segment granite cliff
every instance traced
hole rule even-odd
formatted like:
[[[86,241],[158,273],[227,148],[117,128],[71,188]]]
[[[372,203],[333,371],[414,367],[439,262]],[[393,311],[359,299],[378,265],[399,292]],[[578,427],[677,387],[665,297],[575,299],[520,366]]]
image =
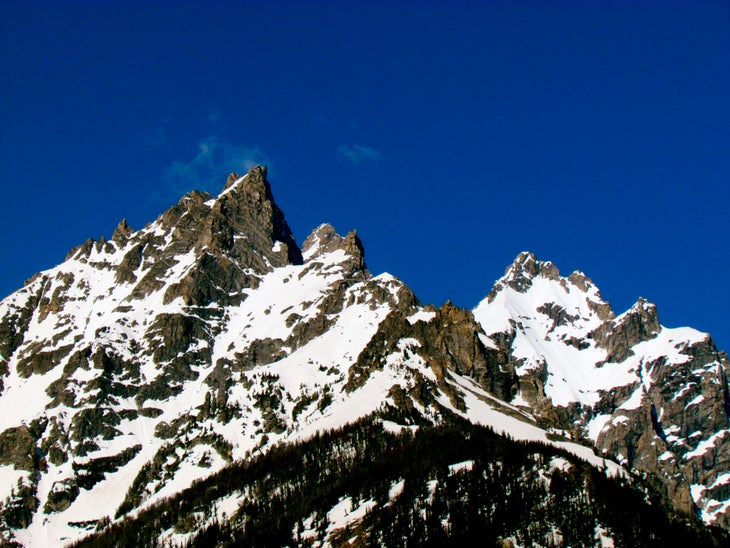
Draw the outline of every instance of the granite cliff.
[[[617,316],[588,277],[577,271],[563,278],[555,265],[522,252],[473,312],[450,304],[424,306],[403,282],[388,274],[372,275],[366,267],[364,245],[354,230],[341,237],[330,224],[319,225],[299,247],[274,197],[264,167],[256,167],[243,177],[232,173],[218,197],[194,191],[143,229],[134,230],[123,220],[109,239],[90,240],[70,251],[64,263],[40,273],[0,303],[0,527],[5,542],[36,546],[69,542],[132,517],[230,467],[251,461],[284,444],[300,443],[368,417],[379,417],[384,429],[398,432],[464,420],[519,441],[540,443],[584,461],[605,475],[629,478],[656,494],[670,513],[730,529],[730,458],[728,361],[709,336],[688,328],[670,330],[659,323],[656,306],[640,298],[630,310]],[[159,539],[184,543],[191,531],[159,530]],[[243,505],[246,493],[227,495],[225,508]],[[200,528],[224,516],[212,511]],[[610,539],[610,531],[596,521],[595,530]]]

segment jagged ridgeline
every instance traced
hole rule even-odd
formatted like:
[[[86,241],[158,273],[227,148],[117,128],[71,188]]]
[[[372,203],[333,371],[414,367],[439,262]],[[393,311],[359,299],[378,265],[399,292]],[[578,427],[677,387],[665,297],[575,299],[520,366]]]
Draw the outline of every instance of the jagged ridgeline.
[[[655,305],[641,299],[628,311],[617,316],[590,280],[579,271],[563,278],[555,266],[522,252],[472,313],[445,302],[441,307],[423,306],[403,282],[388,274],[372,275],[366,268],[363,245],[354,230],[342,237],[329,225],[319,225],[299,247],[273,195],[263,166],[241,177],[232,173],[218,197],[193,191],[148,226],[135,231],[122,220],[110,240],[90,240],[70,252],[63,263],[34,277],[0,303],[0,536],[6,545],[57,546],[97,533],[86,542],[99,545],[209,545],[215,542],[251,545],[391,545],[470,541],[475,538],[536,545],[662,545],[668,539],[686,539],[691,546],[724,543],[730,523],[730,446],[727,359],[707,335],[688,328],[670,330],[660,325]]]

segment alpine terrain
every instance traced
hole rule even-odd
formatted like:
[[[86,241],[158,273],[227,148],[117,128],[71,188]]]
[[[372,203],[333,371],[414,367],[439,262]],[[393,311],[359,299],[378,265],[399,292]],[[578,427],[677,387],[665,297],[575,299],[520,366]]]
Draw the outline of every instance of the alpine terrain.
[[[583,272],[562,276],[555,265],[521,252],[474,310],[422,304],[405,284],[389,274],[372,275],[366,267],[363,245],[355,231],[341,237],[330,224],[319,225],[299,246],[273,197],[264,167],[256,167],[243,177],[232,173],[219,196],[193,191],[140,231],[120,222],[110,239],[90,240],[70,251],[64,263],[36,275],[0,303],[0,537],[5,545],[40,546],[206,546],[221,545],[388,546],[480,543],[508,546],[606,546],[727,545],[730,541],[730,398],[727,359],[708,335],[689,328],[671,329],[661,326],[655,305],[642,299],[618,316]]]

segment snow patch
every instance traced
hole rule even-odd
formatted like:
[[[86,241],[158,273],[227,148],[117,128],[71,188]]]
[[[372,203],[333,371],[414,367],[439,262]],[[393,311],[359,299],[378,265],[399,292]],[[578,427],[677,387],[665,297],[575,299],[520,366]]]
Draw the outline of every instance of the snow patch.
[[[407,319],[410,324],[414,324],[418,322],[418,321],[422,321],[426,323],[430,322],[437,314],[433,311],[427,311],[422,309],[409,316]]]
[[[329,524],[327,528],[328,537],[334,532],[361,520],[376,504],[372,499],[360,502],[357,506],[353,507],[353,502],[350,496],[342,499],[328,512],[327,517]],[[304,535],[303,533],[302,538],[311,538],[317,534]]]
[[[400,480],[392,483],[390,487],[388,496],[390,501],[393,501],[402,494],[405,484],[405,479]]]
[[[449,465],[449,474],[452,475],[462,471],[470,471],[473,469],[474,461],[472,460],[465,461]]]

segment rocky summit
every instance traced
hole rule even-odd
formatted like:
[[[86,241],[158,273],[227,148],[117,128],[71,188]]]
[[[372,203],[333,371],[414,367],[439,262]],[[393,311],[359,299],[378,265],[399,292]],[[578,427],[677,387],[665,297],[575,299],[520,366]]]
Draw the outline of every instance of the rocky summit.
[[[327,223],[316,228],[299,247],[272,193],[265,167],[256,167],[243,176],[232,173],[218,197],[193,191],[140,231],[121,221],[110,239],[90,240],[70,251],[64,263],[36,275],[0,303],[0,536],[4,544],[25,546],[90,545],[393,545],[492,540],[505,546],[658,545],[682,538],[697,545],[721,545],[730,529],[730,399],[727,358],[708,335],[689,328],[669,329],[660,324],[656,306],[643,299],[617,316],[585,273],[562,276],[555,265],[521,252],[474,310],[422,304],[405,284],[389,274],[372,275],[366,267],[364,247],[355,230],[342,237]]]

